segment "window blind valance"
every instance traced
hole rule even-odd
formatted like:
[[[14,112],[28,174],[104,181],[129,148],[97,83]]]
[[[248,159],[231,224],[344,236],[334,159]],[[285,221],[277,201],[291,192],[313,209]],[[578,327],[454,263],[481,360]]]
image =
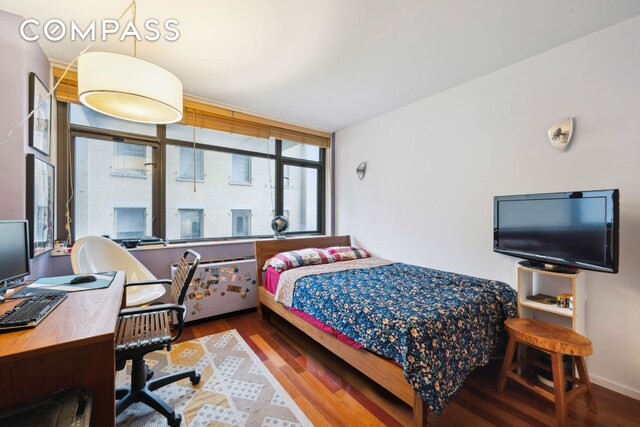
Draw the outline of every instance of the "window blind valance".
[[[306,144],[310,144],[326,148],[330,147],[331,133],[324,132],[232,110],[207,104],[203,102],[185,99],[184,103],[183,120],[179,123],[198,127],[260,138],[277,138]],[[58,101],[69,102],[79,102],[78,95],[77,72],[69,71],[56,90],[56,97]],[[64,70],[54,66],[53,71],[54,78],[58,80],[62,77]]]

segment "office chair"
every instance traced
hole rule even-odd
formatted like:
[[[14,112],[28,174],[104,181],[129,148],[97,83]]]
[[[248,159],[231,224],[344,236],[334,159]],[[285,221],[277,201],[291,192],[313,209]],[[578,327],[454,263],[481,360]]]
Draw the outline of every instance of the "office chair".
[[[158,388],[188,377],[194,386],[200,382],[200,374],[193,369],[168,375],[149,381],[154,372],[149,370],[143,358],[148,353],[165,348],[170,351],[173,343],[180,338],[183,332],[186,313],[184,301],[188,288],[200,261],[200,255],[192,250],[186,250],[180,259],[171,284],[171,303],[138,308],[125,308],[120,311],[116,327],[115,347],[117,371],[123,369],[127,360],[132,360],[131,386],[116,389],[116,415],[118,415],[135,402],[143,402],[166,417],[170,427],[179,426],[182,419],[169,405],[152,392]],[[146,281],[142,282],[127,283],[124,287],[153,285],[159,281]],[[177,331],[175,335],[171,334],[172,313],[177,319]]]
[[[151,281],[156,280],[154,286],[141,286],[129,287],[126,291],[126,307],[133,307],[151,303],[165,294],[165,288],[147,268],[124,248],[112,240],[99,236],[87,236],[75,241],[71,254],[71,263],[74,274],[86,274],[111,271],[126,270],[127,282]]]

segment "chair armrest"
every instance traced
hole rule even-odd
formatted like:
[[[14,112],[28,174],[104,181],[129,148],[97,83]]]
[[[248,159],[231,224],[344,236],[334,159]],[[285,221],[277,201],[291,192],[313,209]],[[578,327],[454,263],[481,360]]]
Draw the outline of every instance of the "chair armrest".
[[[126,283],[124,286],[126,288],[132,286],[142,286],[160,284],[166,285],[170,285],[173,281],[166,279],[159,279],[157,280],[153,280],[139,281]]]

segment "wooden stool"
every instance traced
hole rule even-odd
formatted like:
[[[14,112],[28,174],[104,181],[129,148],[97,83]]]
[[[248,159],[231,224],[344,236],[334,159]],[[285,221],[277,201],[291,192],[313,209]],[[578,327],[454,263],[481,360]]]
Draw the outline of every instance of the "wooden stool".
[[[532,319],[511,318],[505,321],[505,326],[510,336],[505,356],[499,377],[497,388],[500,393],[504,390],[507,378],[511,378],[522,385],[555,403],[558,426],[567,426],[568,418],[567,405],[578,395],[585,394],[586,403],[590,411],[597,412],[596,406],[583,356],[588,356],[592,354],[591,340],[566,328]],[[529,356],[523,361],[512,362],[518,341],[519,342],[551,355],[554,392],[552,393],[512,371],[534,362]],[[562,359],[563,355],[569,355],[574,357],[579,377],[575,379],[574,375],[565,375]],[[573,382],[573,389],[566,393],[565,389],[565,378]]]

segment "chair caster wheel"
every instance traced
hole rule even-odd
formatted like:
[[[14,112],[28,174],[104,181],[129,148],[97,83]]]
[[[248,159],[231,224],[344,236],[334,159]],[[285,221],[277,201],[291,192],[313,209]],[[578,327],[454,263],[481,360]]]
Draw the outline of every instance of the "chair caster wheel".
[[[192,385],[196,385],[200,382],[201,378],[201,377],[200,373],[196,373],[190,380],[191,380]]]
[[[154,375],[154,371],[151,369],[147,368],[146,376],[146,380],[149,381]]]
[[[169,426],[172,427],[179,427],[181,424],[182,420],[182,416],[179,414],[175,414],[175,418],[171,421],[168,421]]]

